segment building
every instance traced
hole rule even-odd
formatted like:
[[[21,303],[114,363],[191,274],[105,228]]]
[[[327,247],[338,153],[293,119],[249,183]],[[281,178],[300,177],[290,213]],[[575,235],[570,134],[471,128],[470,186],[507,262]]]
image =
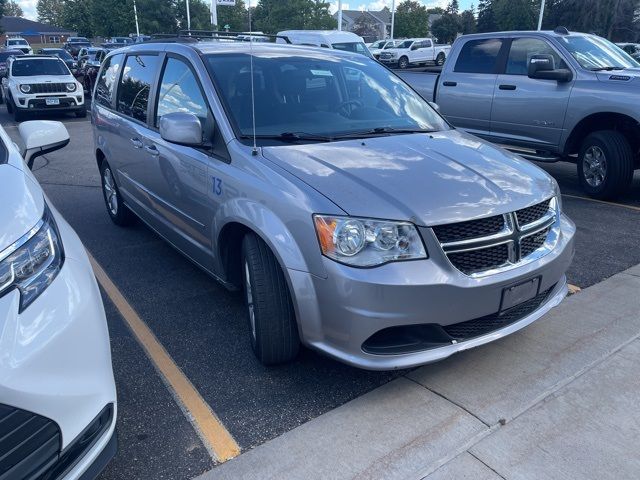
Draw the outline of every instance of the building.
[[[4,45],[6,37],[20,36],[26,40],[31,44],[59,44],[64,42],[68,37],[77,35],[77,32],[67,29],[46,24],[26,19],[21,17],[9,16],[3,16],[0,20],[0,26],[3,32],[0,36],[0,42]]]
[[[365,36],[365,40],[369,42],[390,37],[391,31],[391,11],[386,7],[379,11],[342,10],[342,29],[346,31],[354,31],[359,18],[364,16],[366,20],[374,26],[374,32],[370,35]],[[338,19],[338,13],[336,12],[333,17]]]

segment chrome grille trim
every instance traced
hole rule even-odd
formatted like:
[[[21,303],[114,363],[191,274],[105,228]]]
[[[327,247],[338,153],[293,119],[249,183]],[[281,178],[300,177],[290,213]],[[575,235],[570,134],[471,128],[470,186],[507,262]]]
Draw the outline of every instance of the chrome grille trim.
[[[440,242],[441,247],[452,265],[462,273],[473,278],[488,276],[503,272],[535,261],[549,253],[556,246],[560,231],[560,218],[559,203],[555,196],[541,203],[548,203],[548,212],[536,220],[522,226],[518,224],[516,211],[504,214],[504,228],[498,233],[482,237],[450,242]],[[473,272],[466,272],[459,268],[449,255],[460,253],[478,251],[507,243],[508,247],[508,257],[503,265]],[[521,245],[522,241],[531,237],[548,229],[545,241],[540,246],[527,255],[522,256]]]

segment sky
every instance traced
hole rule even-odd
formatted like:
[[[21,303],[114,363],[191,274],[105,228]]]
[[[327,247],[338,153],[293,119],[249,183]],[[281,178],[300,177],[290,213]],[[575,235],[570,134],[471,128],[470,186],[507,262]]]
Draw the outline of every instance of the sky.
[[[367,10],[379,10],[386,6],[391,8],[392,0],[343,0],[342,5],[342,9]],[[24,12],[24,17],[34,20],[38,17],[36,10],[37,0],[17,0]],[[418,0],[428,8],[439,6],[444,8],[449,2],[449,0]],[[471,0],[459,0],[461,10],[469,8],[471,4],[477,4],[477,1]],[[332,13],[337,10],[338,0],[332,0]],[[258,3],[257,0],[252,0],[252,4]],[[399,4],[401,0],[396,0],[396,5]]]

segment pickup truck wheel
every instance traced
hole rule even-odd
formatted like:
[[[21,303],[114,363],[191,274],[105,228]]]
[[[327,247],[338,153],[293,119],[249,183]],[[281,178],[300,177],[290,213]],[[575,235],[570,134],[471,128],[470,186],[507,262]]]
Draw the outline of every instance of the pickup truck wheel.
[[[247,311],[251,335],[251,344],[257,358],[265,365],[273,365],[292,361],[297,355],[300,344],[295,315],[288,287],[282,270],[276,258],[265,242],[255,234],[249,233],[244,237],[242,245],[242,263]]]
[[[103,195],[108,213],[113,223],[119,226],[127,226],[135,223],[135,216],[123,202],[113,174],[110,166],[106,160],[103,160],[100,166],[101,180]]]
[[[399,60],[398,63],[398,67],[401,69],[405,69],[409,66],[409,62],[407,57],[406,56],[402,56]]]
[[[436,62],[435,62],[437,66],[443,66],[445,62],[446,58],[445,54],[442,52],[441,52],[437,55],[436,60]]]
[[[577,166],[578,174],[582,188],[589,196],[599,199],[608,199],[617,197],[626,191],[631,183],[634,171],[634,158],[632,149],[628,141],[621,133],[611,130],[603,130],[588,135],[583,142],[579,154]]]

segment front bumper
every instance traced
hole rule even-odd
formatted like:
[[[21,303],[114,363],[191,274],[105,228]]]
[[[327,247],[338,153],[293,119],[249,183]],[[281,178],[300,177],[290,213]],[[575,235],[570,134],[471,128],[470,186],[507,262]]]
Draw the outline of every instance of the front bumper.
[[[430,258],[426,260],[393,263],[371,269],[357,269],[324,259],[328,278],[321,278],[304,272],[288,270],[302,340],[307,345],[343,362],[357,367],[374,370],[386,370],[412,367],[440,360],[453,354],[503,337],[532,323],[560,303],[567,293],[565,273],[573,259],[575,226],[564,214],[560,222],[560,234],[555,248],[542,258],[510,270],[481,278],[472,278],[461,273],[452,266],[434,238],[433,242],[425,239]],[[406,353],[388,354],[372,354],[363,350],[363,344],[375,334],[389,328],[431,324],[442,326],[450,326],[496,314],[500,309],[504,288],[540,276],[539,292],[550,291],[543,302],[532,311],[503,327],[486,334],[462,341]]]
[[[92,437],[93,443],[82,450],[59,478],[74,480],[82,477],[110,443],[114,434],[116,419],[116,393],[111,361],[109,337],[102,300],[89,262],[81,242],[66,222],[54,211],[54,216],[59,229],[65,251],[65,261],[63,267],[49,287],[22,313],[18,314],[19,292],[12,291],[0,298],[0,403],[51,420],[60,431],[60,456],[74,447],[74,442],[85,435],[87,426],[95,425],[94,421],[105,408],[111,408],[111,414],[98,435]]]
[[[86,109],[84,98],[84,93],[81,89],[71,94],[64,93],[56,94],[48,94],[28,95],[12,93],[13,95],[15,106],[22,111],[29,112],[61,112],[80,111]],[[47,98],[58,98],[59,105],[47,105]]]

